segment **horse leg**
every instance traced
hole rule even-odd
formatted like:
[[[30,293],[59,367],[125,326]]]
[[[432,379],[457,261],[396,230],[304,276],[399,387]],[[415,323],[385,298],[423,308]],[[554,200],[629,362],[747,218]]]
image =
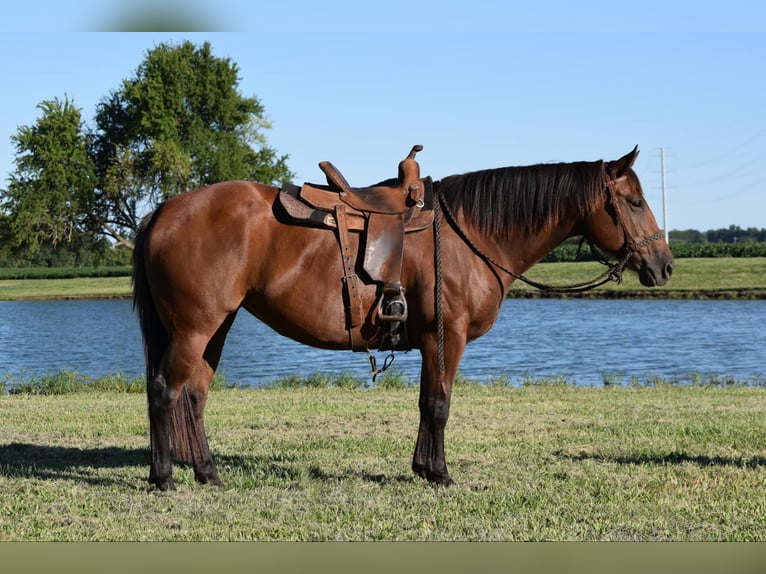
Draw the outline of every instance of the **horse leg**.
[[[419,399],[420,423],[412,466],[413,472],[429,481],[447,486],[452,483],[447,467],[444,451],[444,431],[449,415],[452,385],[463,348],[452,349],[449,354],[445,352],[445,373],[439,373],[435,341],[429,338],[421,350],[422,362]]]
[[[172,479],[171,471],[168,423],[168,404],[174,399],[166,384],[165,377],[159,372],[147,385],[148,408],[150,428],[150,446],[151,454],[150,471],[148,482],[155,485],[159,490],[176,490]]]
[[[195,375],[189,385],[190,411],[192,436],[190,445],[195,478],[200,484],[211,484],[217,486],[223,485],[218,475],[209,447],[204,424],[204,411],[212,378],[218,366],[226,336],[236,316],[236,311],[228,316],[211,339],[207,346]]]
[[[149,482],[155,485],[161,490],[176,490],[172,475],[172,468],[170,456],[170,433],[174,431],[174,445],[175,449],[184,448],[187,443],[177,438],[178,424],[173,424],[173,414],[180,397],[182,389],[192,376],[197,368],[207,341],[200,336],[184,337],[176,335],[172,339],[163,359],[158,373],[147,386],[148,404],[150,427],[151,459]]]

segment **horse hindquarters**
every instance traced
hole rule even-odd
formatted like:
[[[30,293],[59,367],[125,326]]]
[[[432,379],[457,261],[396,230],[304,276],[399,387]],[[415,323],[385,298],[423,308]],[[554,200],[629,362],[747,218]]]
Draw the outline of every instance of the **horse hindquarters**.
[[[148,239],[158,212],[154,212],[143,221],[136,236],[133,258],[133,274],[134,308],[137,313],[144,343],[151,454],[149,481],[161,490],[174,490],[170,454],[171,443],[177,460],[194,464],[195,478],[202,483],[220,484],[209,450],[202,420],[202,414],[213,369],[207,369],[197,360],[190,361],[197,365],[187,376],[178,374],[174,365],[187,360],[179,350],[183,341],[176,338],[171,342],[171,337],[160,318],[150,286],[146,258]],[[216,367],[223,341],[214,350]],[[223,331],[224,338],[230,324],[230,320]],[[196,353],[201,356],[203,352],[192,352],[192,358]]]

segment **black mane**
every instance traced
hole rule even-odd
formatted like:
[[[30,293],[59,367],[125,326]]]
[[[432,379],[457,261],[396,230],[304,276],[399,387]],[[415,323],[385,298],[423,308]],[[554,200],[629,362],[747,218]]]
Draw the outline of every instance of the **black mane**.
[[[604,161],[543,164],[520,167],[508,167],[479,171],[446,177],[438,183],[438,188],[454,213],[462,210],[463,216],[484,233],[508,235],[511,231],[521,229],[526,233],[534,233],[556,225],[563,218],[575,216],[585,217],[596,209],[598,202],[604,200]]]

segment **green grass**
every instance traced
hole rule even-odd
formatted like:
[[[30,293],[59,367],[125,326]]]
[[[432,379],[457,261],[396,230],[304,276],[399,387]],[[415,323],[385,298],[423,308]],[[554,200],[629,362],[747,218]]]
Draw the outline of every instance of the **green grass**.
[[[673,277],[666,286],[652,290],[641,286],[635,274],[626,272],[623,284],[610,283],[601,287],[596,291],[615,292],[652,292],[668,297],[712,297],[749,298],[766,296],[766,258],[747,258],[678,259]],[[129,276],[113,277],[79,277],[48,279],[0,279],[0,300],[22,300],[72,298],[126,298],[131,296],[131,285]],[[579,282],[591,279],[603,272],[604,267],[594,262],[572,262],[568,263],[539,263],[526,274],[532,279],[554,285]],[[533,289],[518,281],[512,286],[511,295],[517,294],[519,290],[528,292]]]
[[[190,467],[175,465],[178,493],[157,493],[148,486],[148,431],[145,397],[139,393],[96,391],[54,395],[24,393],[0,395],[0,540],[676,540],[766,540],[766,386],[743,384],[654,384],[583,388],[561,383],[509,386],[501,381],[493,385],[456,384],[446,441],[447,457],[455,483],[451,488],[435,487],[411,475],[409,466],[417,428],[417,390],[414,386],[362,389],[337,386],[290,385],[260,390],[228,388],[211,393],[206,416],[209,438],[225,488],[197,486]]]
[[[721,258],[677,259],[672,279],[664,286],[655,288],[646,288],[641,285],[635,273],[626,272],[622,284],[611,282],[597,289],[597,291],[624,292],[656,292],[668,297],[681,297],[692,294],[714,296],[711,292],[722,291],[734,292],[757,291],[763,296],[766,291],[766,258]],[[605,267],[595,262],[569,262],[565,263],[541,263],[533,267],[526,275],[531,279],[541,282],[555,285],[580,282],[596,277],[604,271]],[[517,290],[529,291],[534,289],[517,280],[512,287],[512,293]]]
[[[99,298],[125,298],[131,296],[131,277],[84,277],[53,279],[36,279],[0,280],[0,300],[33,300]]]

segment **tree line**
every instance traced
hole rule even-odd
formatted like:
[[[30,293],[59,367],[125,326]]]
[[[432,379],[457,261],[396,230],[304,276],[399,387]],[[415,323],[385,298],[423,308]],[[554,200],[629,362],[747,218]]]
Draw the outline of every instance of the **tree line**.
[[[288,155],[281,155],[266,142],[265,131],[270,128],[262,103],[254,96],[243,96],[239,90],[239,69],[231,59],[215,57],[209,43],[198,46],[187,41],[180,44],[161,44],[146,52],[145,57],[133,74],[98,102],[93,120],[86,123],[79,108],[67,96],[39,102],[40,115],[33,125],[20,126],[11,138],[15,148],[15,167],[0,195],[0,266],[36,265],[47,266],[119,264],[129,261],[133,238],[141,218],[168,197],[222,180],[249,179],[274,184],[294,177],[287,164]]]

